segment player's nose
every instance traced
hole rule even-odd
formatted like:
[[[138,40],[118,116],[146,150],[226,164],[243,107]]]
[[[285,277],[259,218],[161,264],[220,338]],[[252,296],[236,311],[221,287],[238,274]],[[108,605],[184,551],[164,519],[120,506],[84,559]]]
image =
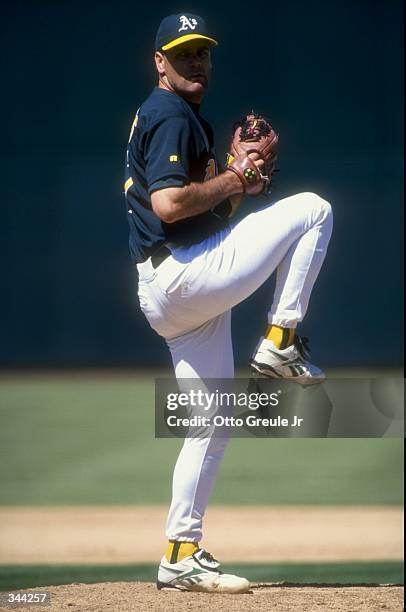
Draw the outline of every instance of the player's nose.
[[[201,67],[202,65],[201,58],[196,54],[191,54],[191,56],[189,58],[189,65],[192,67]]]

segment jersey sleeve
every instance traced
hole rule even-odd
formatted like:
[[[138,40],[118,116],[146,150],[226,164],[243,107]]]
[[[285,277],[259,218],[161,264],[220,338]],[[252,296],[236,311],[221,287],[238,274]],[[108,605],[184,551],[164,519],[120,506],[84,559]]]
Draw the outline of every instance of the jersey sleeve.
[[[145,170],[149,194],[159,189],[176,186],[183,186],[189,182],[190,163],[193,153],[193,138],[189,121],[183,117],[171,117],[161,122],[150,130],[146,141],[144,153],[146,165]]]

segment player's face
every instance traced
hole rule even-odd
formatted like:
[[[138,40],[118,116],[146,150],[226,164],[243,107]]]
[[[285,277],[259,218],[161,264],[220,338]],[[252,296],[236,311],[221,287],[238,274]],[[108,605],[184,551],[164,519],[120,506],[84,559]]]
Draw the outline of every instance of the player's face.
[[[211,73],[211,64],[210,49],[208,45],[200,41],[196,40],[178,46],[164,53],[157,52],[155,59],[161,82],[167,88],[190,101],[199,103],[208,87]]]

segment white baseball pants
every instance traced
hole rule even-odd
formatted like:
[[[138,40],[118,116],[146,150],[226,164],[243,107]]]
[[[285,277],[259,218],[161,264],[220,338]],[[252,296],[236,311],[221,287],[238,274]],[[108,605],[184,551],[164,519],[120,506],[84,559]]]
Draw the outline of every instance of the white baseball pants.
[[[277,202],[249,215],[234,225],[209,237],[201,243],[188,247],[171,247],[171,255],[154,270],[149,260],[137,266],[139,274],[139,297],[141,308],[152,328],[165,338],[171,352],[175,373],[180,385],[185,378],[231,378],[235,375],[231,334],[231,308],[245,299],[264,283],[273,272],[277,271],[275,292],[268,313],[268,322],[285,327],[296,327],[306,313],[311,292],[325,257],[332,230],[332,213],[330,204],[313,193],[300,193]],[[200,541],[202,534],[202,520],[228,438],[186,438],[175,467],[173,481],[173,495],[167,523],[166,534],[169,539],[184,541]]]

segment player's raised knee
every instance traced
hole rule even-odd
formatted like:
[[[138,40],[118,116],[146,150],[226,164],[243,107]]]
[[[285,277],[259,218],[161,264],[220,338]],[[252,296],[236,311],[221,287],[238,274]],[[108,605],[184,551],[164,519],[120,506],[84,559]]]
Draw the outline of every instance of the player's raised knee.
[[[318,204],[325,217],[331,217],[333,213],[331,203],[319,196],[315,196],[318,198]]]
[[[332,207],[330,203],[326,200],[317,194],[312,192],[306,192],[301,194],[300,194],[309,206],[310,204],[312,208],[321,218],[325,219],[332,216]]]

